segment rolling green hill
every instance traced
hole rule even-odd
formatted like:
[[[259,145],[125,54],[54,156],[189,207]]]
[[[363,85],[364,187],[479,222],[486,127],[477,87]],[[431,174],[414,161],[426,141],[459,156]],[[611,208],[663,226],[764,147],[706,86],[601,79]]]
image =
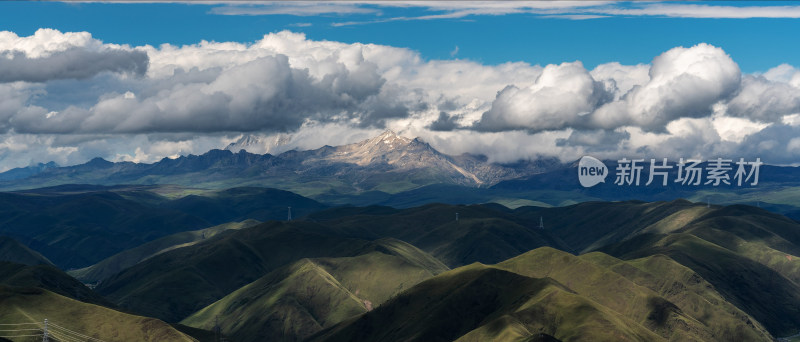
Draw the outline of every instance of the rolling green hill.
[[[253,226],[259,223],[257,220],[246,220],[241,222],[232,222],[199,230],[183,232],[177,233],[151,241],[140,246],[129,249],[105,259],[94,265],[85,268],[69,271],[67,273],[85,283],[95,283],[103,280],[119,272],[154,256],[174,249],[193,245],[228,230],[245,228]]]
[[[432,204],[419,207],[399,210],[385,207],[349,208],[336,208],[309,215],[308,219],[336,228],[351,236],[372,239],[384,237],[390,237],[405,241],[429,253],[450,267],[457,267],[475,262],[496,263],[507,259],[541,246],[550,246],[569,251],[569,247],[549,231],[535,228],[539,222],[539,218],[527,220],[518,218],[507,208],[497,205],[481,205],[459,206],[439,204]],[[456,213],[459,218],[456,222]]]
[[[85,302],[92,303],[109,307],[114,305],[88,288],[83,284],[55,267],[48,265],[37,265],[33,266],[7,262],[0,262],[0,284],[8,286],[36,288],[42,288],[60,295]]]
[[[252,227],[221,234],[189,247],[181,248],[157,255],[105,280],[97,287],[97,291],[121,306],[133,311],[172,322],[177,322],[239,288],[280,267],[304,258],[335,257],[355,256],[378,250],[383,251],[391,250],[383,240],[374,242],[362,239],[344,237],[334,229],[310,222],[277,222],[273,221]]]
[[[326,208],[326,206],[318,202],[291,192],[269,188],[253,187],[240,187],[216,191],[208,191],[201,194],[192,194],[164,203],[164,207],[174,209],[203,219],[214,224],[222,224],[227,222],[251,219],[260,221],[277,220],[286,220],[289,206],[291,208],[293,217],[298,218],[319,210]]]
[[[287,219],[287,207],[292,206],[293,217],[300,217],[327,207],[323,204],[287,191],[265,188],[234,188],[214,191],[166,186],[130,186],[64,185],[60,186],[10,193],[0,193],[0,234],[10,236],[41,253],[58,266],[67,269],[87,267],[120,252],[171,234],[204,228],[228,222],[255,219],[261,221]],[[172,198],[161,194],[169,194]]]
[[[372,311],[329,328],[312,337],[309,341],[512,341],[551,337],[561,340],[574,340],[657,341],[663,339],[642,326],[600,305],[577,294],[550,278],[532,278],[496,268],[479,264],[473,264],[450,271],[425,281],[404,292]]]
[[[380,241],[388,249],[351,257],[335,258],[303,259],[276,270],[243,287],[183,320],[183,324],[208,329],[213,327],[218,317],[223,333],[238,341],[301,341],[310,335],[351,317],[372,310],[399,292],[446,270],[445,266],[423,252],[396,240]]]
[[[615,243],[626,239],[650,227],[666,231],[679,228],[711,210],[704,204],[690,202],[683,199],[669,202],[642,202],[638,201],[616,202],[586,202],[564,207],[543,208],[539,207],[522,207],[514,210],[513,216],[519,219],[530,221],[538,221],[542,217],[546,229],[556,235],[577,253],[586,253],[608,244]]]
[[[0,193],[0,233],[13,237],[33,249],[38,251],[61,268],[66,269],[90,265],[121,251],[168,234],[211,226],[205,220],[174,210],[166,209],[129,200],[116,193],[105,191],[70,194],[13,193]]]
[[[577,293],[609,308],[638,323],[668,340],[740,340],[745,341],[768,340],[772,337],[762,326],[746,313],[726,301],[712,286],[696,273],[663,255],[657,255],[637,260],[625,261],[597,252],[576,256],[547,247],[537,249],[501,263],[497,267],[530,277],[548,277],[558,281]],[[659,308],[668,308],[660,313]]]
[[[758,322],[728,302],[697,274],[664,256],[625,261],[600,253],[576,256],[544,246],[494,266],[475,264],[461,267],[429,279],[401,293],[378,308],[322,331],[309,340],[316,341],[529,341],[553,339],[568,341],[771,341],[772,337]]]
[[[0,322],[7,323],[43,323],[48,318],[50,336],[59,341],[84,341],[88,339],[79,334],[109,342],[116,341],[122,342],[133,341],[184,341],[189,342],[195,340],[161,321],[156,319],[128,314],[97,305],[80,302],[43,289],[31,288],[11,287],[0,285]],[[30,341],[16,339],[13,341]]]
[[[0,236],[0,261],[13,262],[28,265],[53,265],[50,261],[39,253],[33,250],[13,239],[5,236]]]
[[[693,271],[712,285],[724,299],[748,314],[759,322],[774,336],[792,335],[800,331],[799,290],[797,273],[798,267],[796,257],[800,251],[800,223],[756,207],[737,205],[721,207],[679,200],[669,202],[593,202],[558,208],[523,207],[514,211],[515,217],[531,219],[543,216],[548,229],[577,251],[584,253],[598,250],[625,260],[642,258],[661,254],[667,256]]]
[[[107,278],[96,289],[120,307],[144,315],[208,330],[218,315],[225,333],[243,340],[275,339],[293,341],[317,333],[314,339],[423,340],[531,340],[551,338],[573,340],[595,336],[626,340],[767,340],[800,332],[800,223],[761,209],[738,205],[723,207],[678,200],[667,202],[588,202],[562,207],[520,207],[514,210],[496,204],[464,205],[434,204],[404,209],[377,206],[329,208],[290,222],[268,222],[247,228],[215,227],[210,230],[180,233],[125,252],[91,268],[72,273],[87,280]],[[459,325],[447,321],[462,311],[467,315]],[[241,189],[243,198],[261,190]],[[458,268],[431,278],[448,267]],[[182,210],[202,212],[203,206]],[[208,219],[221,216],[209,210]],[[257,204],[243,212],[256,212]],[[375,309],[368,312],[365,300]],[[472,265],[477,262],[496,266]]]

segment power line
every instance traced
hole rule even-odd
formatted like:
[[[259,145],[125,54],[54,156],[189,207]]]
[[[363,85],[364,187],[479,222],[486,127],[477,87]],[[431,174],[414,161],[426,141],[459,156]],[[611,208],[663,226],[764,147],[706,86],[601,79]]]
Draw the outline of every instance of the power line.
[[[50,334],[54,339],[58,341],[69,342],[83,342],[83,340],[60,333],[56,333],[55,331],[51,331]]]
[[[49,326],[62,330],[60,331],[65,331],[79,337],[99,342],[105,342],[105,341],[86,335],[73,331],[51,322]]]
[[[25,331],[40,331],[43,329],[37,328],[33,329],[33,328],[29,329],[7,329],[9,330],[4,329],[0,329],[0,332],[8,332]]]

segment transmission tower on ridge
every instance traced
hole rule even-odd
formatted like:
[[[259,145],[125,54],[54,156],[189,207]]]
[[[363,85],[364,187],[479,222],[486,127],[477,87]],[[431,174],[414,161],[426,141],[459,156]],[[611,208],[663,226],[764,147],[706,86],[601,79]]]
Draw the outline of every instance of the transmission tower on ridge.
[[[292,220],[291,208],[289,205],[288,210],[288,216],[287,220],[290,221]]]
[[[543,217],[541,216],[540,215],[540,220],[538,228],[540,229],[544,229],[543,221]]]
[[[45,319],[44,321],[43,334],[43,342],[49,342],[48,323],[48,319]]]

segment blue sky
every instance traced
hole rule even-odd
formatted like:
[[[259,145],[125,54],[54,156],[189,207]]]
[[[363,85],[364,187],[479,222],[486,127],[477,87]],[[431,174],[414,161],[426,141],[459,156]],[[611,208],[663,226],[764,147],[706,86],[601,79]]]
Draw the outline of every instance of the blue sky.
[[[412,19],[428,16],[458,13],[455,4],[401,7],[376,4],[333,3],[324,8],[319,4],[212,4],[153,3],[135,4],[33,2],[0,3],[0,29],[27,36],[40,28],[53,28],[63,31],[87,31],[104,42],[135,45],[168,43],[181,45],[197,43],[201,40],[251,42],[258,40],[266,33],[288,30],[305,33],[310,39],[382,44],[418,50],[425,59],[465,58],[489,64],[518,60],[541,65],[581,60],[588,69],[602,63],[617,61],[623,64],[649,63],[654,56],[675,46],[689,46],[705,42],[722,48],[736,60],[743,72],[761,72],[782,63],[800,66],[800,48],[795,35],[800,31],[800,21],[796,18],[725,18],[733,16],[747,15],[747,9],[799,5],[792,2],[719,2],[664,5],[694,5],[709,13],[724,12],[714,8],[739,7],[744,14],[721,14],[711,18],[688,18],[658,14],[612,15],[611,10],[642,9],[659,4],[582,2],[575,4],[577,8],[561,8],[551,12],[523,7],[522,11],[535,13],[504,13],[510,10],[488,9],[486,14],[458,14],[453,18]],[[578,20],[573,19],[576,13],[606,17]],[[789,17],[795,16],[795,12],[776,9],[777,14]],[[452,54],[457,45],[458,53]]]
[[[571,161],[587,154],[600,158],[668,158],[757,157],[774,164],[800,164],[800,46],[796,37],[800,29],[800,2],[620,2],[604,1],[512,2],[402,1],[345,2],[99,2],[0,2],[0,170],[51,161],[70,166],[98,157],[116,161],[152,162],[168,156],[199,154],[247,138],[264,143],[250,152],[271,153],[352,143],[392,129],[408,137],[418,137],[447,154],[486,154],[492,161],[505,162],[554,156]]]

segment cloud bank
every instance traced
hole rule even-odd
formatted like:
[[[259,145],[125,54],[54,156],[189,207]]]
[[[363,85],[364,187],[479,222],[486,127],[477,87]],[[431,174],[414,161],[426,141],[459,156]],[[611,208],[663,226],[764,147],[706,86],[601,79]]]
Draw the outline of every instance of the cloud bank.
[[[98,156],[113,160],[154,161],[164,157],[219,149],[244,135],[268,137],[286,133],[294,136],[285,148],[311,148],[355,142],[389,127],[408,136],[419,136],[444,152],[486,154],[492,161],[507,162],[552,155],[570,161],[590,153],[600,158],[643,157],[760,157],[768,162],[785,164],[800,160],[800,69],[782,64],[761,74],[743,74],[734,60],[721,48],[707,44],[667,49],[648,64],[626,65],[611,61],[588,71],[579,60],[543,66],[521,62],[487,65],[467,60],[426,60],[413,50],[382,45],[315,41],[289,31],[268,34],[254,43],[202,42],[193,45],[129,46],[103,43],[89,34],[42,29],[25,38],[11,32],[0,32],[0,170],[53,160],[63,164],[80,163]]]

